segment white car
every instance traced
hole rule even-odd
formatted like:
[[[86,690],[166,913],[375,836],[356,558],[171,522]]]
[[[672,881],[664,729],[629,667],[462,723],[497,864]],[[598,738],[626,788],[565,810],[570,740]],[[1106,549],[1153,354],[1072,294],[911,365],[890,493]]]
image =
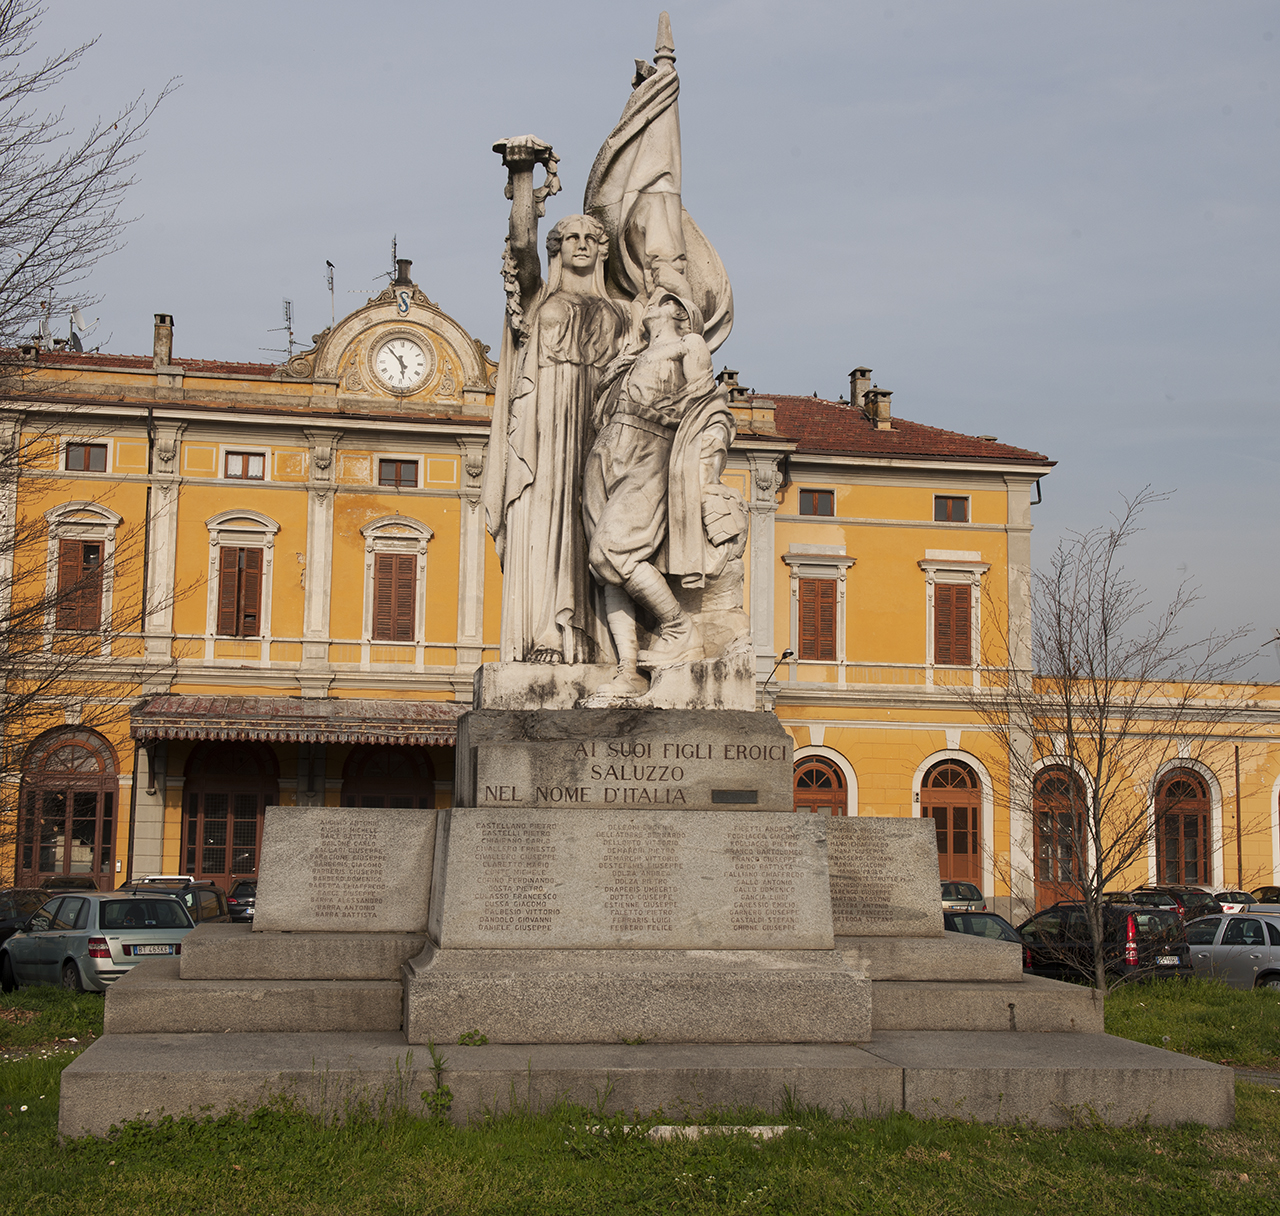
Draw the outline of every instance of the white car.
[[[1280,989],[1280,915],[1261,915],[1245,913],[1204,916],[1187,924],[1186,931],[1191,950],[1191,961],[1197,975],[1220,980],[1233,988],[1246,989],[1261,987]]]

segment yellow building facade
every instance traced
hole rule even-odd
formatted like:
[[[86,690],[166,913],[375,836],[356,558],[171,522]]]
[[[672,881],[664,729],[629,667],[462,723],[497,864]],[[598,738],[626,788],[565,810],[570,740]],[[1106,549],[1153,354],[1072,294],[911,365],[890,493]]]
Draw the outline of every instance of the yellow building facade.
[[[0,409],[8,461],[0,522],[16,540],[3,555],[8,617],[34,604],[40,621],[32,662],[56,673],[20,720],[9,720],[12,873],[21,886],[76,872],[108,887],[147,873],[189,873],[227,883],[256,874],[264,807],[274,805],[450,806],[456,717],[469,707],[476,667],[497,658],[501,575],[480,503],[496,369],[488,351],[420,290],[402,261],[398,279],[283,365],[215,363],[175,356],[172,318],[158,314],[151,357],[28,350]],[[724,372],[740,431],[725,475],[751,509],[745,580],[761,707],[774,709],[796,744],[797,809],[833,814],[931,815],[939,831],[941,875],[971,881],[1013,917],[1053,895],[1052,848],[1036,791],[1019,787],[999,738],[971,708],[971,692],[1030,668],[1031,515],[1052,462],[1035,452],[897,419],[863,367],[851,374],[849,401],[750,395]],[[1177,843],[1177,862],[1134,864],[1134,883],[1167,876],[1231,885],[1279,882],[1280,708],[1270,689],[1256,689],[1248,713],[1215,727],[1223,745],[1144,774],[1154,808],[1170,779],[1197,782],[1197,821]],[[1240,744],[1243,768],[1238,792],[1230,759]]]

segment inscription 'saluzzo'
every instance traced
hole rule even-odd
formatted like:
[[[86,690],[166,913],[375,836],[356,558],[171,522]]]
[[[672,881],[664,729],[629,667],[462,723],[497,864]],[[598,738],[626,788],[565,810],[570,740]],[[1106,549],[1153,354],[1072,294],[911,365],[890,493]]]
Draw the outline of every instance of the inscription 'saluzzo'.
[[[477,757],[476,800],[478,806],[602,807],[685,808],[713,802],[756,804],[759,765],[786,763],[787,747],[780,743],[727,743],[722,741],[618,738],[573,741],[523,742],[516,747],[491,746],[481,750]]]
[[[386,894],[385,871],[386,856],[381,834],[371,823],[334,819],[319,823],[315,843],[305,860],[309,875],[309,900],[311,916],[320,921],[333,921],[335,929],[352,927],[350,922],[371,921],[377,918]]]
[[[833,942],[824,824],[786,812],[763,812],[746,816],[736,812],[600,811],[520,814],[475,808],[454,808],[449,812],[447,880],[431,919],[443,948],[500,948],[825,949]]]

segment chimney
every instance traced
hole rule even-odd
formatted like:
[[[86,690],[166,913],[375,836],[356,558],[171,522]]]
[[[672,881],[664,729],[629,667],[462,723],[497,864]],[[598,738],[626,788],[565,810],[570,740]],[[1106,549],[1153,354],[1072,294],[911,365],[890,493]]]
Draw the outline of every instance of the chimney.
[[[859,409],[864,408],[866,391],[870,386],[871,369],[864,367],[857,367],[849,374],[850,382],[850,402],[853,407]]]
[[[888,390],[881,390],[874,386],[870,389],[865,391],[866,413],[868,418],[875,423],[877,430],[887,430],[892,429],[891,420],[891,400],[892,392]]]
[[[738,379],[739,372],[726,367],[715,378],[717,383],[727,389],[729,402],[732,403],[744,401],[749,394],[748,390],[739,384]]]
[[[172,363],[173,316],[166,314],[155,314],[154,340],[153,347],[153,368],[159,368],[168,366]]]
[[[408,286],[412,284],[410,276],[410,268],[412,265],[412,260],[408,259],[396,259],[397,275],[395,282],[395,286]]]

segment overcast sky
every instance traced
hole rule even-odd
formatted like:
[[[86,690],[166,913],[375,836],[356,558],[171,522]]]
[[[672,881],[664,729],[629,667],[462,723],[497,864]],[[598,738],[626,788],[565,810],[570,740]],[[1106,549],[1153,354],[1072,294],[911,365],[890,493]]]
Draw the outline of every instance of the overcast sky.
[[[1059,462],[1034,513],[1036,561],[1045,560],[1062,531],[1102,524],[1120,496],[1148,485],[1175,492],[1129,553],[1129,567],[1161,602],[1184,576],[1203,589],[1196,629],[1253,624],[1258,647],[1280,626],[1276,543],[1280,358],[1280,6],[1246,0],[964,1],[699,0],[670,8],[681,81],[685,204],[721,254],[735,288],[735,331],[715,358],[760,392],[847,395],[849,368],[867,364],[901,416],[1038,450]],[[477,337],[497,347],[503,303],[499,270],[507,206],[494,139],[531,132],[555,145],[565,191],[549,203],[547,223],[580,208],[587,170],[627,98],[633,58],[651,57],[658,7],[569,1],[440,3],[220,0],[214,5],[56,0],[41,30],[46,50],[101,36],[58,99],[74,125],[181,77],[182,87],[156,115],[126,208],[138,217],[124,250],[97,266],[89,282],[113,353],[149,353],[153,312],[175,314],[175,357],[276,360],[283,297],[293,300],[296,333],[305,340],[330,322],[324,260],[336,263],[338,316],[363,303],[390,264],[392,235],[422,289]],[[1271,649],[1245,666],[1270,681],[1280,677]]]

